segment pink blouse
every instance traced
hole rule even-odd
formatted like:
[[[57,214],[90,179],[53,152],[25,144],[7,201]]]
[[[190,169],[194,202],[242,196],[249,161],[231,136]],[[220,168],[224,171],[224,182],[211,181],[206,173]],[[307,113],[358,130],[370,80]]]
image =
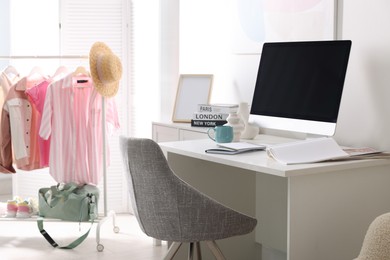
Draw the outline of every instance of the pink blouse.
[[[41,123],[41,119],[43,111],[44,103],[46,95],[46,90],[50,83],[47,79],[39,84],[31,88],[26,90],[25,94],[26,93],[34,107],[35,107],[38,113],[35,127],[39,130]],[[38,135],[38,141],[40,157],[40,167],[48,167],[49,165],[50,140],[51,139],[45,140]]]
[[[47,139],[51,136],[50,159],[49,163],[50,169],[50,173],[57,182],[74,182],[78,184],[92,184],[97,185],[103,173],[102,164],[103,159],[102,126],[102,96],[96,91],[90,78],[83,77],[82,79],[88,81],[83,83],[78,83],[78,79],[70,74],[59,81],[54,82],[48,86],[46,96],[42,117],[41,125],[39,134],[42,138]],[[106,122],[111,123],[115,128],[119,128],[118,116],[115,102],[112,97],[111,99],[104,99],[106,110]],[[109,128],[106,123],[107,133]]]

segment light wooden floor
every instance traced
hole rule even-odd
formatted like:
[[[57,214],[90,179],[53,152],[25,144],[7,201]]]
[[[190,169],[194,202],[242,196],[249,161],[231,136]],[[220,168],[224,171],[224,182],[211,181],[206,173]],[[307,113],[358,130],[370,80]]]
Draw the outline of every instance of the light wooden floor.
[[[92,227],[89,237],[78,247],[72,250],[53,249],[40,234],[35,221],[12,221],[1,219],[0,224],[0,259],[3,260],[52,260],[63,260],[67,259],[76,260],[80,259],[119,260],[123,259],[132,260],[149,260],[162,259],[168,249],[165,243],[160,246],[153,246],[153,240],[142,233],[134,216],[132,215],[117,215],[116,220],[116,224],[121,229],[119,233],[113,233],[113,222],[111,218],[106,221],[102,224],[100,236],[104,248],[104,252],[98,252],[96,248],[96,224]],[[90,224],[84,222],[81,226],[82,232],[79,232],[79,223],[59,222],[47,222],[44,227],[50,235],[61,245],[65,245],[82,234],[89,228]]]

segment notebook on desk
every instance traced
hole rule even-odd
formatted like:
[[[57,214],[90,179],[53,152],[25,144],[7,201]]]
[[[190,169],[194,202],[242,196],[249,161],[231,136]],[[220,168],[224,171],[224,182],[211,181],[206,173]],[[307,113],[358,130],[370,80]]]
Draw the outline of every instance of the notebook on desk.
[[[265,150],[267,146],[243,142],[231,142],[233,143],[229,143],[217,144],[218,148],[214,148],[206,149],[205,151],[206,153],[221,154],[226,154],[231,155],[243,153],[248,152],[258,151]]]

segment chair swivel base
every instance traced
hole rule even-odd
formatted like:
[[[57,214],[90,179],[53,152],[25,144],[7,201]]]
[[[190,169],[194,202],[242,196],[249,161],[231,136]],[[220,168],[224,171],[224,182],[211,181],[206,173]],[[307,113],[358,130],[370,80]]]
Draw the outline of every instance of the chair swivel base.
[[[226,260],[222,252],[215,241],[211,241],[205,241],[210,250],[214,256],[217,260]],[[197,258],[194,259],[198,260],[202,259],[201,255],[200,242],[191,242],[190,244],[189,242],[188,260],[193,260],[194,258],[194,248],[195,246],[196,256]],[[173,242],[169,248],[168,252],[164,258],[164,260],[172,260],[176,254],[183,243],[179,242]]]

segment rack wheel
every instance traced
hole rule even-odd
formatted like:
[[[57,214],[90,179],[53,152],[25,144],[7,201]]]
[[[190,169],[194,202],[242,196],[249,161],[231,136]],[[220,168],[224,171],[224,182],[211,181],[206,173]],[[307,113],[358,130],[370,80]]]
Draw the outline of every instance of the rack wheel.
[[[119,233],[120,229],[118,226],[115,226],[113,229],[114,233]]]
[[[102,244],[98,244],[97,246],[97,250],[98,252],[102,252],[104,250],[104,246]]]

